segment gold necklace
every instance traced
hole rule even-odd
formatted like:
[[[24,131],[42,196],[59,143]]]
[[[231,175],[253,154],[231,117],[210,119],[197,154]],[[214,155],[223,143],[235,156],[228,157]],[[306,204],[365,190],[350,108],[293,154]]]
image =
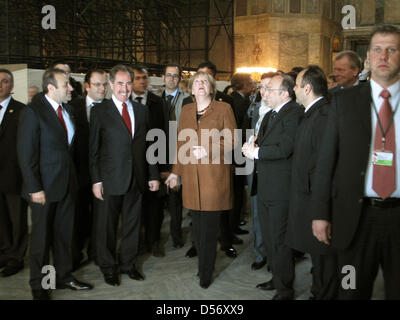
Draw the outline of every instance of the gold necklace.
[[[209,110],[210,105],[210,103],[207,107],[201,110],[197,110],[197,113],[200,114],[204,114],[207,110],[208,108]]]

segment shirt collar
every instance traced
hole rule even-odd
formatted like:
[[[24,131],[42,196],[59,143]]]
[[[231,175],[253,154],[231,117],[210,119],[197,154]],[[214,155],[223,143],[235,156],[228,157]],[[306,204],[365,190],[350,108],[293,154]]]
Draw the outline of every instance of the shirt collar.
[[[122,106],[123,102],[117,99],[114,95],[113,93],[112,98],[112,99],[114,103],[120,111],[121,109],[122,111]],[[129,98],[128,100],[124,102],[127,104],[127,107],[131,107],[131,104]]]
[[[169,96],[167,95],[172,95],[174,100],[178,92],[178,89],[177,89],[172,93],[171,94],[169,93],[165,90],[165,97]]]
[[[314,100],[306,107],[304,112],[306,113],[308,110],[320,100],[324,97],[322,96]]]
[[[10,96],[1,102],[0,101],[0,105],[4,108],[3,109],[1,109],[5,111],[7,108],[10,101],[12,97],[11,94]]]
[[[60,103],[60,104],[55,101],[52,99],[47,95],[45,95],[45,97],[51,105],[53,109],[57,112],[58,107],[63,104]]]
[[[86,106],[88,107],[92,105],[94,103],[101,103],[102,101],[103,100],[96,101],[92,99],[92,98],[87,95],[86,96]]]
[[[282,107],[291,101],[293,99],[289,99],[289,100],[278,106],[277,108],[273,109],[276,113],[280,113],[279,112],[282,108]]]
[[[373,100],[378,111],[379,111],[380,108],[383,101],[383,98],[379,96],[384,88],[371,78],[370,82],[371,86],[371,92]],[[395,100],[400,93],[400,80],[399,80],[388,88],[386,89],[390,92],[391,98],[390,96],[389,101],[391,101]],[[394,108],[395,110],[396,106],[392,103],[391,102],[392,109]]]
[[[131,99],[135,101],[136,101],[137,96],[138,97],[142,97],[143,98],[142,102],[143,105],[144,103],[143,101],[147,101],[148,90],[147,90],[143,93],[145,94],[139,95],[138,95],[134,92],[132,91],[131,95]]]

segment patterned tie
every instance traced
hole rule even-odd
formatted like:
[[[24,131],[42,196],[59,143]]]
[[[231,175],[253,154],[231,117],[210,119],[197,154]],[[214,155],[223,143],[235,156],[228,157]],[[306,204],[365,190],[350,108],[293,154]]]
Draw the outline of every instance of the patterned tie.
[[[168,95],[167,97],[167,101],[169,113],[170,119],[168,120],[174,121],[176,120],[175,111],[175,109],[173,105],[172,106],[172,101],[174,97],[173,95]]]
[[[123,109],[122,112],[122,117],[125,123],[125,124],[129,131],[131,136],[132,136],[132,131],[131,120],[127,109],[127,105],[124,101],[122,104]]]
[[[64,120],[62,112],[62,106],[60,105],[57,109],[57,114],[60,121],[66,133],[67,138],[68,140],[68,132],[65,121]]]
[[[392,166],[379,165],[373,164],[373,176],[372,189],[383,199],[387,198],[396,190],[396,156],[395,125],[394,120],[392,123],[393,114],[391,106],[389,102],[390,94],[389,90],[383,90],[380,95],[384,100],[380,109],[379,116],[380,122],[381,120],[382,129],[385,133],[388,130],[385,137],[385,141],[384,145],[385,151],[392,152],[393,154]],[[374,150],[381,150],[383,145],[382,141],[382,132],[378,122],[376,128],[374,147]],[[389,131],[388,129],[390,122],[392,122]]]

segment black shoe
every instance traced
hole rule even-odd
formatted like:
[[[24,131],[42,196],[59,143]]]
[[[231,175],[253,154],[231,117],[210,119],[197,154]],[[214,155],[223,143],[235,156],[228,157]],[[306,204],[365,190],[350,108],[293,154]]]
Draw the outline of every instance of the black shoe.
[[[1,275],[3,277],[8,277],[13,275],[17,273],[22,270],[23,270],[24,266],[23,265],[13,266],[8,265],[2,270]]]
[[[187,251],[185,256],[189,258],[192,258],[197,256],[197,251],[195,247],[193,246]]]
[[[152,255],[156,257],[164,257],[165,255],[165,253],[160,243],[158,242],[156,242],[152,247]]]
[[[231,258],[235,258],[237,257],[237,253],[235,249],[233,247],[229,247],[229,248],[222,249],[221,247],[221,250],[225,252],[226,256],[230,257]]]
[[[251,266],[251,269],[254,270],[258,270],[265,266],[266,265],[266,261],[265,259],[259,262],[253,262]]]
[[[204,282],[200,281],[200,287],[204,289],[206,289],[210,286],[211,282]]]
[[[242,235],[247,234],[250,232],[246,230],[244,230],[242,229],[238,227],[239,228],[237,228],[232,232],[237,235]]]
[[[5,260],[0,260],[0,269],[4,267],[8,264],[8,261],[4,259]]]
[[[50,290],[38,289],[40,290],[32,290],[32,294],[33,300],[50,300]]]
[[[110,272],[112,273],[106,273],[103,275],[106,283],[112,286],[119,286],[120,284],[120,279],[118,273],[114,272]]]
[[[181,248],[185,245],[184,244],[182,240],[177,240],[179,241],[174,242],[176,241],[173,242],[173,247],[177,249]]]
[[[232,244],[239,245],[243,244],[244,243],[242,239],[239,238],[234,235],[232,239]]]
[[[279,301],[293,300],[293,297],[291,296],[282,296],[278,294],[275,294],[272,299],[273,300],[281,300]]]
[[[57,285],[57,289],[68,289],[66,288],[73,290],[89,290],[93,289],[93,286],[87,283],[82,282],[75,279],[72,279],[74,280],[65,283],[59,284]]]
[[[239,226],[243,226],[247,224],[247,221],[245,220],[241,220],[239,224]]]
[[[121,273],[125,274],[129,274],[128,275],[131,279],[139,281],[143,281],[144,280],[144,276],[137,270],[135,264],[129,271],[125,272],[121,271]]]
[[[272,280],[270,280],[270,281],[262,283],[257,285],[256,288],[258,288],[262,290],[268,290],[266,291],[275,290],[275,287]]]

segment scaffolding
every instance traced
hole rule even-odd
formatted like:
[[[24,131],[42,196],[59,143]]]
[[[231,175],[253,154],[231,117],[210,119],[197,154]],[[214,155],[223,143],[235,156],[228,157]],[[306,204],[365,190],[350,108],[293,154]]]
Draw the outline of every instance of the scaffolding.
[[[179,63],[188,70],[192,70],[199,62],[213,58],[216,44],[222,41],[226,43],[227,51],[223,66],[219,68],[226,72],[231,73],[233,69],[233,0],[155,0],[119,1],[89,0],[51,1],[56,11],[56,29],[42,29],[42,19],[46,16],[42,12],[42,7],[49,3],[33,0],[0,0],[0,64],[25,63],[31,68],[46,68],[56,60],[62,60],[70,64],[74,72],[86,72],[89,68],[96,67],[107,69],[118,63],[134,64],[139,63],[144,64],[151,73],[159,74],[164,64],[171,62]]]

